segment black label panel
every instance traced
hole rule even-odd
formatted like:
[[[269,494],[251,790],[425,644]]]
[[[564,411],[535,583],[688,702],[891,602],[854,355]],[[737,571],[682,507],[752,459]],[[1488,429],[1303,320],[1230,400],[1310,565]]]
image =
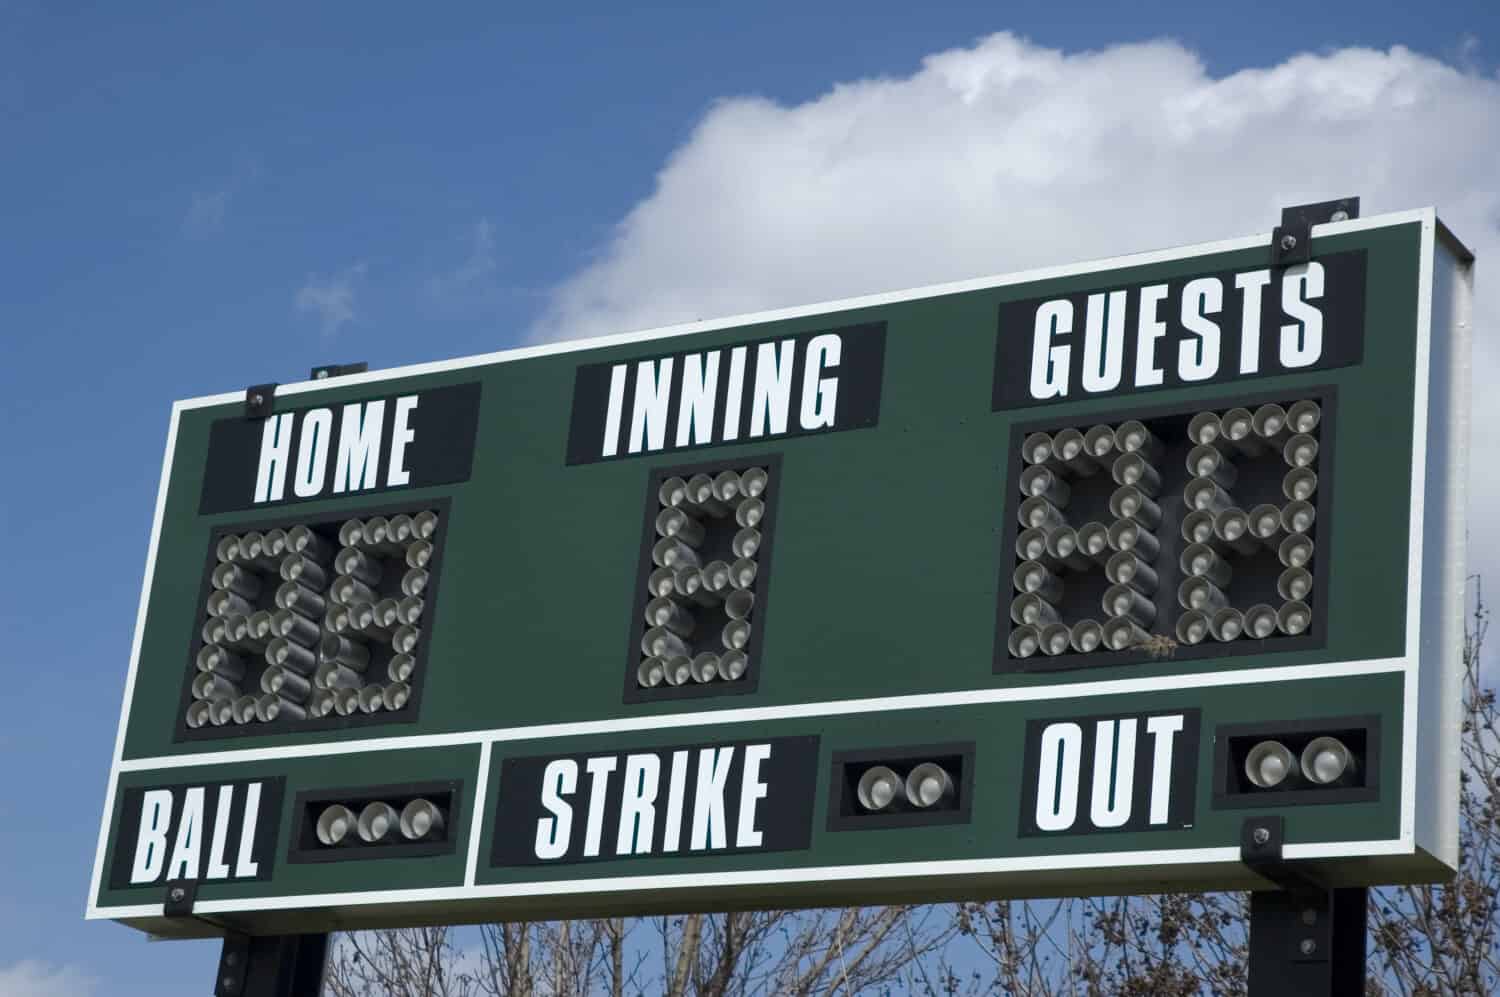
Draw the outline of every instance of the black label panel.
[[[797,850],[808,848],[818,763],[818,737],[810,736],[576,755],[511,758],[503,760],[493,818],[496,822],[491,860],[494,866],[536,866],[633,857]]]
[[[872,427],[878,422],[885,344],[884,322],[840,328],[697,351],[645,356],[621,362],[585,365],[577,369],[566,463],[572,465],[726,444]]]
[[[271,879],[285,779],[276,778],[129,788],[121,793],[119,826],[115,839],[109,886],[113,889],[158,885],[170,880],[225,881],[259,881]]]
[[[1366,253],[1362,250],[1320,256],[1310,264],[1278,269],[1260,267],[1133,285],[1104,285],[1094,291],[1011,302],[1000,305],[992,405],[994,411],[1202,384],[1211,384],[1358,364],[1363,356]]]
[[[1027,721],[1019,835],[1024,836],[1071,835],[1128,831],[1184,829],[1194,824],[1200,710],[1188,709],[1122,716],[1104,715]]]
[[[351,494],[363,495],[466,481],[470,477],[482,386],[478,382],[324,406],[281,410],[264,420],[220,419],[212,425],[199,512],[205,514],[273,506]]]

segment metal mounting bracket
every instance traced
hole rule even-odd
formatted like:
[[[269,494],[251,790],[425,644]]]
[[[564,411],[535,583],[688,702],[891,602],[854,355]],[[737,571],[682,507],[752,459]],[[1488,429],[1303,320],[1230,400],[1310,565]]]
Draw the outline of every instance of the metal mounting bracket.
[[[170,880],[165,883],[165,892],[163,916],[169,918],[186,917],[192,915],[196,899],[196,893],[198,884],[196,880]]]
[[[1271,249],[1273,267],[1282,267],[1309,262],[1311,258],[1311,228],[1315,225],[1330,222],[1343,221],[1359,217],[1360,198],[1350,197],[1336,200],[1288,207],[1282,210],[1281,223],[1273,229]]]
[[[322,380],[366,372],[369,366],[367,362],[356,362],[347,364],[336,364],[324,365],[312,368],[310,372],[310,378],[314,380]]]
[[[275,382],[249,386],[245,394],[245,418],[251,420],[269,417],[272,413],[276,390],[279,385]],[[332,364],[312,368],[309,377],[314,380],[326,380],[330,378],[362,373],[368,370],[368,362],[358,362],[347,364]]]
[[[1290,892],[1320,894],[1327,891],[1327,887],[1313,879],[1299,866],[1282,858],[1285,835],[1285,819],[1280,816],[1247,817],[1242,824],[1240,844],[1242,862],[1254,872]]]
[[[269,417],[272,412],[277,383],[272,382],[264,384],[254,385],[247,388],[245,394],[245,419],[251,420]]]

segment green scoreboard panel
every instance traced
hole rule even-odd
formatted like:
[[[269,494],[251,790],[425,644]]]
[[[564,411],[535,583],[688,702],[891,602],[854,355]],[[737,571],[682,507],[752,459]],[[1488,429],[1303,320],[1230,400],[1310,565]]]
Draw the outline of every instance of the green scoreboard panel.
[[[175,405],[87,913],[174,936],[743,907],[1243,887],[1262,882],[1240,860],[1246,817],[1282,817],[1288,859],[1310,862],[1332,885],[1443,879],[1456,863],[1470,256],[1428,210],[1316,226],[1309,261],[1279,267],[1264,236],[714,322],[282,386]]]

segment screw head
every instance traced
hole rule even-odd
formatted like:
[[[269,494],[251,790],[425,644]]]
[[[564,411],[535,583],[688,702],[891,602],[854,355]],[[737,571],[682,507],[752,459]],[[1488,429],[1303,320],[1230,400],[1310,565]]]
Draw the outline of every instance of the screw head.
[[[1296,236],[1289,233],[1281,235],[1280,242],[1280,248],[1284,251],[1291,251],[1296,247],[1297,243]]]
[[[1308,938],[1302,940],[1299,945],[1299,949],[1302,955],[1307,956],[1311,956],[1316,951],[1317,947],[1316,942],[1312,939]]]
[[[250,401],[253,406],[261,406],[264,402],[264,395],[257,393],[250,396]]]
[[[1330,222],[1341,222],[1349,220],[1349,215],[1347,211],[1341,208],[1332,212],[1330,216]]]
[[[1271,837],[1270,831],[1264,827],[1256,827],[1252,833],[1252,839],[1256,845],[1264,845],[1268,843]]]
[[[170,890],[170,898],[175,902],[180,902],[185,898],[186,892],[184,888],[180,887],[175,887]]]

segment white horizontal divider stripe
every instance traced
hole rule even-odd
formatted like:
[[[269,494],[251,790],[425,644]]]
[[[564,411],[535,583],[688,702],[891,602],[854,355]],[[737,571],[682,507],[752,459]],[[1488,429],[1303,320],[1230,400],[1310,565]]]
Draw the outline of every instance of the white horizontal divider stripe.
[[[281,897],[263,897],[197,902],[195,913],[230,913],[241,910],[279,910],[396,902],[416,903],[455,900],[723,887],[785,883],[882,879],[909,877],[936,878],[1036,871],[1041,863],[1049,870],[1161,866],[1198,863],[1239,864],[1240,852],[1238,845],[1210,848],[1132,851],[835,866],[708,873],[625,876],[404,890],[355,892]],[[1312,857],[1311,850],[1327,850],[1342,857],[1410,853],[1410,843],[1402,840],[1374,840],[1286,846],[1288,858]],[[89,918],[160,917],[161,904],[90,908]]]
[[[1029,702],[1156,691],[1166,691],[1396,672],[1406,667],[1405,658],[1219,672],[1017,688],[986,689],[764,707],[536,725],[522,727],[231,750],[124,760],[119,767],[121,771],[172,769],[233,763],[394,750],[457,746],[476,743],[503,742],[744,723],[1013,702]]]

